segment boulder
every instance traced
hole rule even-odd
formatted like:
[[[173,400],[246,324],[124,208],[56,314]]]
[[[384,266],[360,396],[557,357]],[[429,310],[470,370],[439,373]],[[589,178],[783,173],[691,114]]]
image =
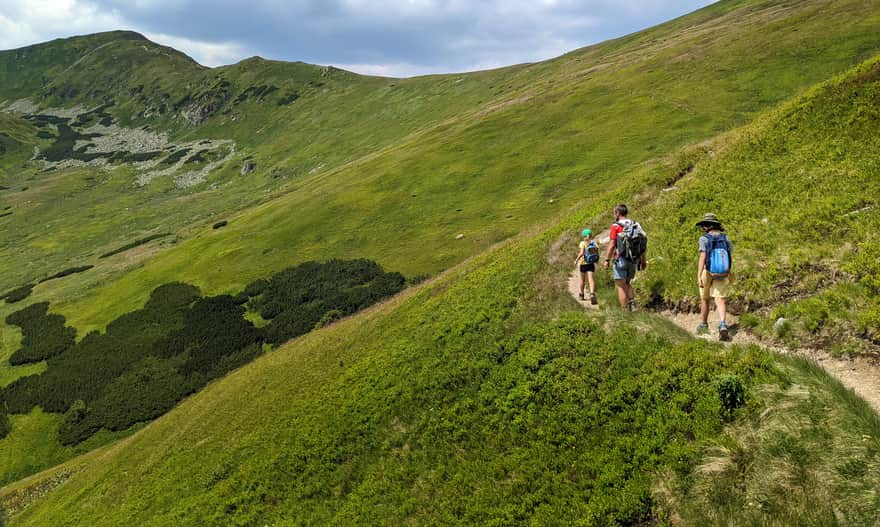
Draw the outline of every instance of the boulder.
[[[247,174],[256,170],[257,166],[256,162],[249,160],[245,160],[242,165],[241,174],[243,176]]]

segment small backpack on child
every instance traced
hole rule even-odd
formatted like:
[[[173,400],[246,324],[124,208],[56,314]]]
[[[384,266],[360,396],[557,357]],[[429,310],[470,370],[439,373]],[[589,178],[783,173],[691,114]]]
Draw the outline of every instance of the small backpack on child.
[[[721,233],[715,236],[708,234],[703,235],[707,239],[706,268],[709,274],[715,279],[725,279],[730,275],[731,259],[730,242],[725,234]]]
[[[585,263],[590,264],[594,264],[598,262],[600,258],[600,252],[598,247],[594,241],[590,241],[586,247],[584,251],[584,259]]]

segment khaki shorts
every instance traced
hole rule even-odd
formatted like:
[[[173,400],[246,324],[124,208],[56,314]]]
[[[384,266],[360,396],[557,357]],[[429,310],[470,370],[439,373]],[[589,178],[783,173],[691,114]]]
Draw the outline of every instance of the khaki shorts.
[[[721,280],[714,279],[705,268],[702,272],[702,278],[703,286],[700,290],[700,299],[717,298],[727,298],[728,296],[729,283],[733,277],[731,277]]]

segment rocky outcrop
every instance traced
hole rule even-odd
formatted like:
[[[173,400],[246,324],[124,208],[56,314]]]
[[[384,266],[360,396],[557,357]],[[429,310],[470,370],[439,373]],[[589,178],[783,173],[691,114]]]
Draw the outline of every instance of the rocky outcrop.
[[[244,160],[242,166],[241,175],[244,176],[256,170],[257,166],[256,162],[252,160]]]
[[[208,119],[213,113],[215,109],[213,104],[202,104],[194,103],[187,106],[181,111],[180,115],[188,122],[195,125],[199,125]]]

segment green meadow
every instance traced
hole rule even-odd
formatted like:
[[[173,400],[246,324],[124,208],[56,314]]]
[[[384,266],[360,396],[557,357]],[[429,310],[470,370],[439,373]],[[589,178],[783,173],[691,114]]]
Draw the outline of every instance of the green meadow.
[[[0,318],[43,300],[82,336],[142,306],[156,287],[176,281],[194,284],[206,294],[235,294],[255,280],[308,260],[368,258],[421,284],[359,314],[313,331],[212,382],[156,421],[116,432],[102,431],[73,448],[55,440],[62,416],[38,410],[10,417],[11,433],[0,441],[0,503],[13,525],[304,525],[327,524],[474,525],[872,525],[878,505],[880,421],[871,408],[812,364],[762,350],[696,341],[649,310],[694,307],[695,219],[710,209],[721,216],[735,245],[735,304],[741,327],[781,344],[845,353],[876,352],[878,319],[877,161],[880,11],[871,1],[723,1],[666,24],[540,63],[483,72],[402,79],[372,78],[315,66],[254,59],[210,70],[128,33],[105,34],[30,47],[28,63],[2,51],[0,105],[29,96],[43,107],[92,107],[108,93],[117,99],[106,110],[120,126],[168,135],[160,160],[202,140],[233,140],[236,150],[201,183],[183,188],[167,175],[136,185],[143,169],[132,161],[48,170],[32,153],[58,143],[18,114],[0,112],[0,207],[13,213],[0,218],[0,293],[82,264],[94,268],[38,284],[26,301],[0,305]],[[610,223],[610,207],[621,200],[631,204],[650,235],[650,268],[635,282],[642,313],[627,315],[612,309],[613,289],[607,275],[599,274],[601,310],[584,313],[565,291],[576,229]],[[136,76],[89,85],[109,59],[96,50],[82,69],[63,66],[101,45],[123,51]],[[0,327],[0,387],[46,369],[46,363],[10,367],[6,362],[21,342],[18,330]],[[54,81],[38,87],[41,71]],[[240,173],[249,160],[257,170]]]

